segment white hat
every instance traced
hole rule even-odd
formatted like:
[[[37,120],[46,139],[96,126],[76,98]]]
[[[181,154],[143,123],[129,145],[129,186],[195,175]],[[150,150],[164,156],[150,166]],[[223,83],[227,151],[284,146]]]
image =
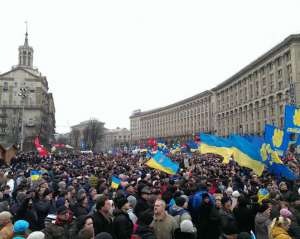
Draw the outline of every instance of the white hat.
[[[28,237],[26,238],[29,239],[44,239],[45,238],[45,234],[43,232],[39,231],[35,231],[35,232],[30,233]]]
[[[234,198],[238,198],[240,195],[241,194],[237,191],[234,191],[232,194],[232,195]]]
[[[228,193],[232,194],[233,192],[233,191],[232,187],[228,187],[226,190],[226,193],[230,194]]]
[[[300,188],[299,186],[298,193],[300,196]]]
[[[180,226],[181,232],[192,233],[196,232],[195,231],[195,229],[192,222],[190,221],[192,220],[183,220],[180,224]]]

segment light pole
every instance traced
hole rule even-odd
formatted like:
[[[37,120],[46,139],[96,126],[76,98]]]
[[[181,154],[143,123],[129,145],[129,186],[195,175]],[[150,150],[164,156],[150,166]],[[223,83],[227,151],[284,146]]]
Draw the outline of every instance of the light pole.
[[[25,103],[25,99],[28,95],[28,91],[27,88],[20,88],[20,90],[18,96],[22,97],[21,98],[22,106],[22,112],[21,129],[20,146],[20,150],[23,151],[24,134],[24,113]]]

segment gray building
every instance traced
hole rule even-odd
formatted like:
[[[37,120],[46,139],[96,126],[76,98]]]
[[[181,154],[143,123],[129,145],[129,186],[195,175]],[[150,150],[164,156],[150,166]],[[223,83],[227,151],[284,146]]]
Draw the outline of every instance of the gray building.
[[[286,104],[295,104],[300,106],[300,34],[296,35],[291,35],[263,55],[242,69],[237,73],[214,88],[170,105],[147,111],[142,112],[141,110],[134,111],[130,118],[130,126],[133,142],[136,143],[151,137],[160,138],[186,138],[198,132],[204,132],[215,133],[222,136],[226,136],[232,133],[247,134],[263,134],[265,124],[272,124],[283,128],[284,121],[284,108]]]
[[[112,150],[110,149],[117,148],[122,148],[126,146],[128,147],[130,145],[131,141],[131,133],[128,129],[124,128],[120,128],[118,127],[115,129],[105,129],[104,134],[103,140],[101,145],[101,149],[105,151]]]
[[[37,68],[33,68],[33,55],[34,51],[28,42],[28,35],[26,31],[24,44],[19,47],[18,65],[13,66],[11,70],[0,75],[0,143],[6,146],[13,144],[20,144],[21,140],[22,124],[23,119],[23,134],[24,150],[29,150],[33,149],[33,141],[36,136],[40,136],[41,143],[48,146],[54,140],[55,126],[55,107],[52,93],[49,92],[47,78],[40,73]]]

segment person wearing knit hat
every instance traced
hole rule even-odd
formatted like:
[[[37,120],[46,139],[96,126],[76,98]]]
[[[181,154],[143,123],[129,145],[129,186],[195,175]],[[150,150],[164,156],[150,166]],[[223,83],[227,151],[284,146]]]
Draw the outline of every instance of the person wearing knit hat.
[[[280,211],[280,215],[285,218],[289,218],[293,215],[292,214],[287,208],[282,208]]]
[[[1,224],[0,237],[2,239],[10,239],[13,235],[13,227],[12,220],[11,222],[12,217],[11,213],[7,211],[4,211],[0,213],[0,226]]]
[[[27,221],[23,220],[20,220],[16,221],[13,227],[13,233],[14,231],[13,238],[19,237],[23,238],[27,238],[28,235],[27,232],[29,228],[29,223]]]
[[[26,238],[29,239],[45,239],[45,234],[43,232],[39,231],[35,231],[35,232],[30,233],[28,237]]]
[[[130,209],[129,204],[127,198],[123,195],[118,195],[114,200],[114,201],[116,208],[115,213],[114,211],[115,218],[113,222],[113,229],[115,233],[115,239],[129,239],[133,231],[133,224],[127,212]]]

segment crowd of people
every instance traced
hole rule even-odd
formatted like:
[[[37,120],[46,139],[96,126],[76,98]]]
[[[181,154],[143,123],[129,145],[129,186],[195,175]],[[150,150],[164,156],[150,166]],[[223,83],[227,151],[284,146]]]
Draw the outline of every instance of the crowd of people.
[[[180,169],[176,175],[168,175],[160,171],[152,169],[145,165],[146,155],[139,153],[120,152],[116,154],[60,154],[41,158],[34,153],[29,153],[16,156],[9,168],[2,164],[0,174],[0,239],[18,239],[22,238],[35,239],[145,239],[244,239],[250,238],[265,239],[279,239],[300,238],[300,180],[288,181],[265,172],[259,177],[250,170],[239,166],[232,161],[225,165],[217,155],[186,154],[180,153],[171,158],[179,163]],[[289,160],[296,172],[299,171],[299,164],[296,158],[290,155]],[[112,175],[122,180],[116,189],[111,186]],[[38,179],[31,177],[32,169],[43,173]],[[264,192],[262,199],[259,192]]]

